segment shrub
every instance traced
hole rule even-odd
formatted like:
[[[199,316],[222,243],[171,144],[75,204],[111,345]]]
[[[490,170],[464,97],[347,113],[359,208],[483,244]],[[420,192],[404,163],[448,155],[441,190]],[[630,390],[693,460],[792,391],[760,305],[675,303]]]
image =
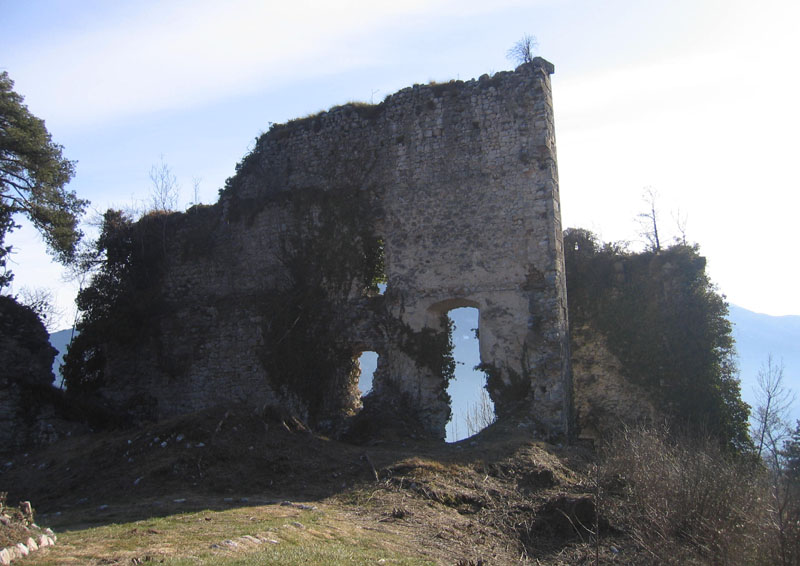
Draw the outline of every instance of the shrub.
[[[769,523],[768,492],[762,467],[752,458],[730,455],[711,437],[673,437],[666,428],[657,429],[638,428],[621,430],[604,448],[601,478],[605,491],[622,495],[623,515],[626,527],[636,542],[662,564],[710,563],[715,564],[763,564],[772,544]]]

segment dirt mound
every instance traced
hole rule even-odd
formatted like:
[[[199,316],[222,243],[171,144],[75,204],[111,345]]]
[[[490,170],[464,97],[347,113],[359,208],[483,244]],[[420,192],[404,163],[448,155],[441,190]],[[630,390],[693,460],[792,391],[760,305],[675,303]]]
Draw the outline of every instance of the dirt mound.
[[[213,494],[253,494],[268,490],[277,491],[312,490],[311,495],[326,495],[342,483],[332,481],[334,472],[351,480],[366,474],[366,465],[360,462],[358,450],[309,433],[301,423],[266,418],[249,408],[234,408],[226,410],[211,410],[131,430],[106,432],[74,438],[42,450],[21,455],[6,462],[0,481],[9,486],[10,498],[24,495],[43,509],[63,505],[87,504],[188,493]]]
[[[493,426],[475,437],[455,444],[419,440],[372,442],[368,447],[346,444],[312,433],[297,419],[260,414],[249,408],[239,407],[226,410],[211,410],[133,430],[108,432],[77,438],[18,457],[2,466],[0,486],[9,491],[9,497],[34,501],[45,525],[71,527],[83,522],[108,522],[217,506],[250,505],[281,501],[324,502],[368,528],[404,537],[411,547],[441,564],[515,564],[520,557],[535,556],[543,564],[575,563],[595,552],[590,543],[592,530],[599,525],[608,533],[602,551],[609,554],[612,543],[621,546],[612,529],[596,515],[591,483],[581,471],[586,463],[585,454],[576,448],[561,448],[534,441],[526,428],[501,429]],[[167,501],[159,508],[147,503]]]

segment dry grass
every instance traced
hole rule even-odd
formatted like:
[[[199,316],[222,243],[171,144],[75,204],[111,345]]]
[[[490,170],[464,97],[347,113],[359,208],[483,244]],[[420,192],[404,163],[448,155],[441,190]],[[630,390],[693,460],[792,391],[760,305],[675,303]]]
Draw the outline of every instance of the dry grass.
[[[350,521],[340,513],[329,508],[302,510],[291,506],[267,505],[218,511],[208,510],[64,531],[57,546],[40,551],[25,562],[32,565],[93,565],[158,563],[171,565],[194,564],[381,564],[413,565],[432,564],[403,549],[396,537],[368,530]]]
[[[38,520],[59,533],[58,545],[26,561],[30,564],[318,564],[565,565],[580,564],[755,564],[767,554],[756,540],[763,517],[740,475],[746,472],[737,464],[706,448],[676,444],[653,432],[624,436],[596,475],[591,451],[577,447],[560,448],[532,440],[530,430],[496,423],[468,441],[454,444],[403,440],[356,446],[285,428],[247,410],[210,411],[138,430],[83,437],[17,459],[0,471],[0,486],[11,491],[13,500],[29,499],[39,506]],[[316,510],[280,505],[282,500],[305,501]],[[278,540],[273,543],[243,537]]]
[[[770,543],[764,527],[769,523],[765,487],[758,467],[752,459],[725,454],[709,439],[673,438],[666,430],[638,428],[623,430],[606,448],[601,481],[609,493],[621,495],[615,507],[621,522],[640,547],[656,561],[662,564],[763,564]]]
[[[39,520],[60,534],[58,547],[35,558],[40,564],[129,564],[149,557],[169,563],[244,563],[248,560],[291,562],[293,552],[313,552],[295,559],[307,564],[372,563],[381,559],[416,564],[520,563],[565,564],[586,552],[581,540],[570,526],[551,537],[547,528],[537,535],[545,517],[558,512],[549,501],[568,502],[581,497],[583,486],[563,463],[552,447],[531,441],[528,430],[489,428],[467,442],[448,445],[438,442],[390,442],[361,446],[340,443],[302,431],[292,431],[247,409],[204,412],[129,432],[106,433],[74,439],[26,456],[20,455],[0,471],[0,484],[8,486],[14,497],[30,499],[38,506]],[[284,536],[280,545],[244,545],[235,551],[210,547],[244,535],[267,536],[271,527]],[[277,502],[285,500],[313,501],[322,513],[292,510],[292,517]],[[281,522],[300,520],[306,530],[282,530]]]

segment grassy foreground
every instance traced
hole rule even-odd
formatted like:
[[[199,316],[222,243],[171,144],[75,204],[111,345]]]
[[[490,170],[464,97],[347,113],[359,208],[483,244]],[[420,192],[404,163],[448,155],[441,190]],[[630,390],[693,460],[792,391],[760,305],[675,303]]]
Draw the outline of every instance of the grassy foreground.
[[[0,489],[8,489],[8,501],[32,501],[37,524],[52,528],[58,536],[56,547],[43,548],[20,562],[31,565],[280,564],[337,565],[374,564],[464,566],[494,565],[571,566],[582,564],[612,564],[620,566],[706,565],[757,566],[780,563],[777,542],[776,532],[767,505],[772,499],[747,461],[732,460],[699,444],[676,441],[653,431],[631,431],[609,447],[602,459],[586,447],[552,445],[534,439],[529,428],[497,423],[470,440],[454,444],[402,438],[357,445],[334,440],[269,419],[248,408],[212,410],[130,430],[109,431],[73,438],[29,453],[17,454],[0,466]]]
[[[103,526],[89,526],[59,531],[58,545],[35,552],[24,563],[31,565],[97,565],[162,564],[175,566],[211,564],[234,565],[288,565],[331,564],[354,565],[378,564],[414,566],[434,563],[411,555],[396,537],[380,528],[366,528],[349,521],[344,514],[326,507],[307,510],[274,504],[234,508],[220,511],[206,510],[131,521],[123,521]]]

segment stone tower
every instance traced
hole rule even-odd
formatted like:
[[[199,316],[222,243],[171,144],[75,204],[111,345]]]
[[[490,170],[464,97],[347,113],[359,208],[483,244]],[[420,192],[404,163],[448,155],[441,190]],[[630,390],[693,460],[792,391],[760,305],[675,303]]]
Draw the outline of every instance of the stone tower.
[[[479,309],[480,358],[499,419],[528,414],[552,435],[570,435],[571,402],[566,297],[551,86],[552,64],[539,58],[514,70],[469,81],[409,86],[376,105],[350,104],[271,128],[239,165],[217,204],[172,217],[159,277],[146,292],[158,294],[161,308],[148,319],[144,337],[135,344],[108,340],[102,395],[128,409],[149,406],[150,416],[164,416],[231,402],[283,404],[319,423],[354,413],[359,404],[352,373],[352,359],[365,350],[377,351],[379,360],[370,402],[391,404],[393,396],[401,395],[415,407],[420,423],[433,436],[442,437],[449,412],[446,385],[435,359],[444,329],[442,314],[464,305]],[[385,277],[386,293],[377,294],[373,281]]]

